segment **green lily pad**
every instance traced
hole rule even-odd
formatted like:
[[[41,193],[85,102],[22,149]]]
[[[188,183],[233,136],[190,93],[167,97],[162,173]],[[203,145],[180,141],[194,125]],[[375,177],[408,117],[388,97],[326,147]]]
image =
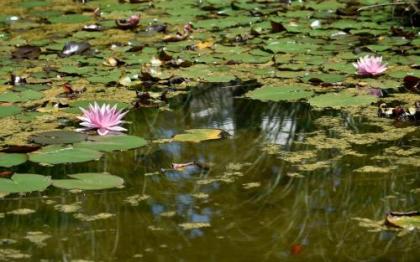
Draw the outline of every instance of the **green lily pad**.
[[[349,92],[342,91],[337,93],[328,93],[310,98],[308,101],[312,106],[317,107],[328,107],[337,108],[353,106],[366,106],[376,101],[378,99],[375,97],[370,95],[360,94],[356,94]]]
[[[97,160],[103,155],[97,151],[85,148],[74,148],[71,146],[51,145],[45,147],[40,150],[33,152],[29,154],[29,159],[30,161],[39,163],[43,165],[50,165],[66,163],[76,163]]]
[[[307,86],[301,85],[296,85],[292,86],[283,87],[273,86],[264,86],[255,90],[249,92],[245,94],[245,96],[254,99],[265,101],[294,101],[302,99],[308,98],[314,94],[312,91],[307,90]]]
[[[58,179],[52,181],[53,186],[64,189],[69,189],[69,190],[73,189],[86,190],[97,190],[113,188],[120,187],[124,185],[124,180],[120,177],[112,175],[108,173],[81,173],[77,174],[67,175],[73,179]]]
[[[62,23],[66,24],[79,23],[85,23],[93,19],[91,17],[79,14],[71,14],[69,15],[64,15],[52,17],[51,16],[48,20],[52,23]]]
[[[10,179],[6,178],[0,178],[0,192],[7,193],[21,193],[37,191],[42,191],[46,189],[51,183],[51,179],[49,176],[45,176],[36,174],[21,174],[15,173]]]
[[[181,142],[192,142],[197,143],[203,141],[210,140],[214,140],[221,139],[223,136],[224,131],[219,129],[191,129],[189,130],[185,130],[185,134],[179,134],[175,135],[172,139],[172,141]]]
[[[72,131],[61,130],[57,131],[52,131],[44,132],[33,135],[30,139],[32,142],[43,145],[60,144],[69,144],[73,143],[80,142],[87,139],[87,135]]]
[[[3,167],[10,167],[19,165],[27,161],[27,157],[26,154],[5,153],[4,153],[0,153],[0,166]]]
[[[304,78],[305,81],[313,82],[318,83],[318,82],[327,83],[333,83],[342,82],[345,78],[345,76],[338,74],[334,74],[330,73],[326,74],[320,73],[316,73],[318,74],[311,74],[305,77]]]
[[[0,106],[0,118],[1,118],[17,114],[21,112],[23,110],[19,107],[15,106]]]
[[[114,136],[98,136],[90,138],[89,141],[85,141],[74,145],[75,148],[84,148],[101,151],[108,152],[118,150],[122,151],[142,147],[148,144],[144,138],[135,136],[125,135],[116,135]]]
[[[264,48],[274,53],[304,53],[312,50],[316,50],[318,47],[317,45],[309,43],[301,43],[297,42],[292,39],[280,39],[276,40],[273,40],[267,43],[266,47]]]
[[[44,96],[43,93],[29,89],[21,92],[5,92],[1,94],[0,95],[0,101],[5,102],[23,102],[31,100],[41,99]]]

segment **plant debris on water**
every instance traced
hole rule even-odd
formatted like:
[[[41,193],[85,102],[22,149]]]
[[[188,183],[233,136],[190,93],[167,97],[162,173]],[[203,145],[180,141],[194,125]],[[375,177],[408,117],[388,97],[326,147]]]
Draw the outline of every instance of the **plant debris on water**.
[[[0,260],[20,259],[81,261],[124,260],[141,257],[149,261],[166,259],[192,261],[204,259],[197,251],[207,250],[205,259],[233,260],[288,260],[290,256],[310,261],[325,260],[414,260],[420,256],[418,248],[419,211],[418,198],[420,155],[420,124],[419,1],[326,0],[255,0],[17,0],[0,2],[0,202],[1,238],[14,241],[0,241]]]

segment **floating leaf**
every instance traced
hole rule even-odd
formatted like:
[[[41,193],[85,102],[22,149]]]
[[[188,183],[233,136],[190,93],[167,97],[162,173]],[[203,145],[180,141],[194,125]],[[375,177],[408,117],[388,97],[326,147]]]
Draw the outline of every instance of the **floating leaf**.
[[[342,91],[337,93],[329,93],[313,97],[308,100],[311,105],[315,107],[330,107],[337,108],[353,106],[366,106],[378,100],[375,96],[360,94],[358,95],[350,92],[346,92]]]
[[[85,148],[74,148],[71,146],[50,145],[50,146],[45,147],[38,151],[33,152],[29,154],[29,161],[35,162],[46,165],[50,165],[66,163],[75,163],[96,160],[100,159],[103,154],[97,151]]]
[[[197,143],[202,141],[211,140],[221,139],[223,136],[224,131],[219,129],[192,129],[188,130],[185,130],[185,134],[181,134],[175,135],[172,139],[172,141],[181,142],[193,142]]]
[[[78,23],[76,24],[88,22],[91,20],[91,17],[79,14],[68,14],[70,15],[65,15],[50,17],[48,20],[52,23],[62,23],[67,24]]]
[[[24,90],[26,91],[18,92],[5,92],[1,94],[0,95],[0,101],[7,102],[25,102],[25,101],[41,99],[44,95],[40,92],[32,90]]]
[[[107,152],[118,150],[122,151],[142,147],[147,145],[147,141],[143,138],[135,136],[125,135],[116,135],[112,136],[98,136],[90,138],[89,141],[82,142],[74,145],[75,148],[85,148],[90,149]]]
[[[21,193],[37,191],[43,191],[51,184],[51,180],[49,176],[45,176],[36,174],[14,174],[10,179],[4,178],[0,178],[0,192],[11,193]]]
[[[19,165],[27,161],[27,157],[26,154],[5,153],[4,153],[0,153],[0,166],[3,167],[10,167]]]
[[[330,73],[326,74],[319,73],[317,74],[312,74],[305,77],[304,80],[306,80],[312,83],[333,83],[342,82],[345,78],[345,76],[338,74],[334,74]]]
[[[30,139],[30,141],[39,144],[43,145],[58,144],[67,144],[79,142],[87,139],[87,135],[80,133],[72,131],[69,131],[62,130],[58,131],[52,131],[44,132],[33,135]]]
[[[249,92],[244,96],[264,101],[294,101],[302,99],[308,98],[314,94],[312,91],[309,91],[307,86],[301,85],[295,85],[293,86],[280,87],[278,86],[264,86],[255,90]]]
[[[66,189],[92,190],[97,190],[113,188],[120,187],[124,185],[124,180],[117,176],[112,175],[108,173],[81,173],[77,174],[67,175],[73,179],[63,179],[53,180],[52,184],[56,187]]]
[[[297,42],[292,39],[276,39],[278,40],[273,40],[267,43],[265,47],[265,49],[269,50],[274,53],[304,53],[310,51],[316,50],[318,47],[317,45],[309,43],[301,43]]]
[[[23,110],[19,107],[15,106],[0,106],[0,118],[1,118],[17,114],[21,112]]]

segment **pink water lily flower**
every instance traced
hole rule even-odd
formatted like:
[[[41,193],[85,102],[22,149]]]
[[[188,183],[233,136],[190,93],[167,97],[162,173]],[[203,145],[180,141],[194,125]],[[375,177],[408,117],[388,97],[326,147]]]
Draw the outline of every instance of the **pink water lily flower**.
[[[357,69],[357,73],[360,75],[365,76],[373,76],[381,74],[385,71],[387,70],[386,64],[382,64],[382,57],[376,57],[367,55],[365,56],[360,58],[357,62],[358,63],[353,63],[353,66]]]
[[[95,102],[93,105],[89,103],[89,109],[79,108],[83,112],[83,116],[77,116],[82,121],[79,125],[86,127],[75,130],[78,131],[84,131],[89,130],[96,129],[98,134],[102,136],[112,133],[117,133],[123,131],[127,131],[126,129],[120,126],[123,123],[122,118],[126,115],[128,111],[123,112],[122,108],[118,111],[116,103],[112,108],[110,104],[104,104],[100,106]]]

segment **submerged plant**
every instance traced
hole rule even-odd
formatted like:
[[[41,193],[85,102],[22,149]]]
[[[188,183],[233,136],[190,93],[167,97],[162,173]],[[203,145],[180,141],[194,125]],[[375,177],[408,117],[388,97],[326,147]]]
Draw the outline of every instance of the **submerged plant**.
[[[79,108],[83,112],[83,116],[78,116],[78,120],[79,119],[83,121],[79,125],[86,127],[84,128],[77,129],[77,131],[84,131],[89,130],[96,129],[97,133],[102,136],[106,135],[110,133],[114,133],[128,130],[120,126],[123,123],[122,118],[126,115],[128,111],[123,112],[122,108],[118,111],[116,103],[112,108],[110,104],[104,104],[100,106],[95,102],[93,105],[89,103],[89,109]]]
[[[365,76],[375,76],[381,74],[385,71],[387,70],[386,64],[382,63],[382,57],[376,57],[367,55],[365,56],[360,58],[357,62],[358,63],[353,63],[353,66],[357,69],[357,73],[360,75]]]

